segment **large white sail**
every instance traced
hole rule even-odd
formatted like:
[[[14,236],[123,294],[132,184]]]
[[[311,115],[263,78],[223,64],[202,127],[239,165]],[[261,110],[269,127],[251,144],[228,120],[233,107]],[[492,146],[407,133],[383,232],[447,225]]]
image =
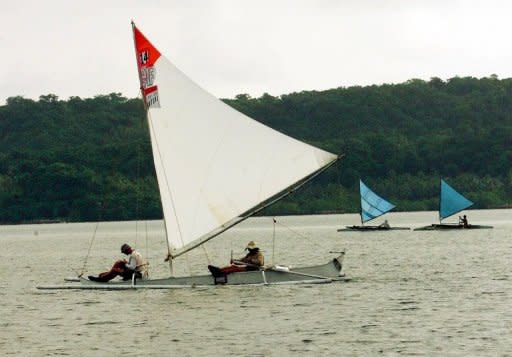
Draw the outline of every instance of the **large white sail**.
[[[336,160],[337,156],[294,139],[263,125],[230,107],[201,88],[180,71],[169,61],[133,25],[136,51],[143,95],[146,104],[156,171],[160,192],[170,253],[175,257],[202,243],[242,219],[242,215],[291,186]]]

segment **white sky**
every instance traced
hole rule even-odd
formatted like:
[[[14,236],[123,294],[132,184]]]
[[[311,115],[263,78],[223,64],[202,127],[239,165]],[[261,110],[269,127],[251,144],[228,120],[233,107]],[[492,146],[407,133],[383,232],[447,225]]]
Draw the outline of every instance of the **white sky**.
[[[230,98],[244,92],[256,98],[266,92],[274,96],[302,90],[323,90],[343,86],[400,83],[412,78],[429,79],[434,76],[446,79],[456,76],[486,77],[496,73],[500,79],[512,76],[512,1],[482,0],[471,1],[439,0],[260,0],[256,1],[226,0],[0,0],[0,105],[6,98],[18,95],[37,100],[40,95],[56,94],[63,100],[70,96],[89,97],[118,91],[128,98],[137,97],[139,88],[130,22],[133,18],[138,27],[161,52],[191,78],[217,97]]]

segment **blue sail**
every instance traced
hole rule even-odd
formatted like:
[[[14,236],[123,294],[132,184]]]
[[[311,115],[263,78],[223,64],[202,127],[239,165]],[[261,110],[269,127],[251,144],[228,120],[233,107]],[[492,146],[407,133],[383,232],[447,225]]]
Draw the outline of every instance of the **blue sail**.
[[[439,213],[440,220],[441,220],[457,213],[473,205],[474,203],[466,198],[455,190],[450,186],[442,179],[441,180],[440,206]]]
[[[362,223],[369,221],[378,217],[392,210],[396,206],[389,202],[379,196],[371,190],[360,180],[360,186],[361,208],[361,219]]]

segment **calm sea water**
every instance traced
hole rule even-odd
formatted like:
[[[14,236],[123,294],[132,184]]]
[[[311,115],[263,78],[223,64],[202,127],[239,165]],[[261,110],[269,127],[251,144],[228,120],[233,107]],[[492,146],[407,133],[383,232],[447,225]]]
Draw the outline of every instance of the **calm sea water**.
[[[292,355],[395,356],[512,356],[512,276],[512,210],[488,210],[484,211],[467,211],[470,223],[495,225],[495,229],[451,232],[336,232],[337,228],[358,223],[358,215],[336,215],[279,217],[275,230],[271,218],[252,218],[183,258],[179,258],[175,265],[175,274],[206,273],[207,263],[222,265],[228,261],[232,251],[238,257],[247,241],[255,239],[263,249],[267,262],[297,265],[321,264],[334,256],[330,251],[346,250],[345,273],[353,279],[349,282],[319,285],[224,287],[167,290],[113,291],[37,290],[36,286],[62,283],[63,278],[82,272],[95,274],[109,267],[120,256],[119,247],[124,242],[133,243],[150,260],[152,277],[166,277],[170,270],[163,260],[165,248],[162,221],[137,222],[63,224],[0,226],[1,267],[0,312],[0,355],[40,356],[45,355],[100,356],[106,355],[205,356],[215,355],[288,356]],[[436,221],[436,212],[392,213],[386,216],[392,225],[419,227]]]

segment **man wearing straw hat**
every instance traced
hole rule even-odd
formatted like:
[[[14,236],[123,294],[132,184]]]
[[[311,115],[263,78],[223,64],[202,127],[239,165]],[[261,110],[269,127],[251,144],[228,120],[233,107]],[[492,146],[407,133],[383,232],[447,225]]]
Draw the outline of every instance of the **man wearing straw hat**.
[[[237,260],[232,260],[230,265],[222,268],[219,268],[208,264],[208,268],[214,276],[223,275],[235,272],[239,272],[255,270],[259,270],[264,264],[264,257],[255,241],[250,241],[247,245],[246,249],[248,252],[244,257]]]

